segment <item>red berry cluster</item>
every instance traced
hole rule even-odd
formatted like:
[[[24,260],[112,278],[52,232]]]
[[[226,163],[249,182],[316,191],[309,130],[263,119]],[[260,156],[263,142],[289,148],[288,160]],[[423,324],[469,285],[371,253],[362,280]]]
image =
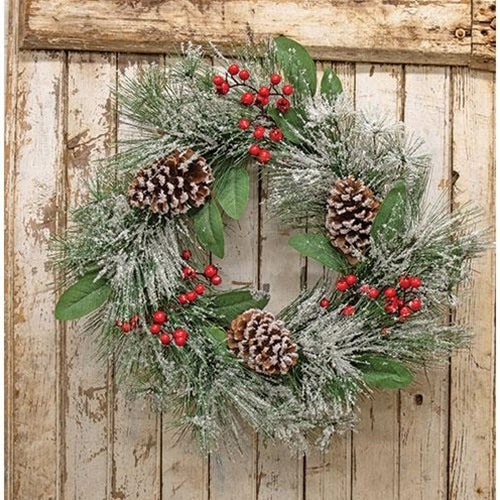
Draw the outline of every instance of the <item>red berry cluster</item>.
[[[245,90],[240,96],[240,103],[249,108],[253,106],[257,111],[252,120],[246,117],[240,119],[238,125],[241,130],[251,129],[253,138],[258,141],[267,140],[269,145],[283,140],[283,133],[267,111],[271,98],[274,98],[274,107],[280,112],[285,113],[290,107],[290,102],[288,98],[294,91],[293,85],[287,84],[283,85],[280,90],[277,86],[281,83],[281,75],[274,73],[270,76],[269,84],[258,87],[248,83],[250,72],[246,69],[240,69],[238,65],[233,63],[227,69],[225,76],[215,75],[212,80],[217,93],[225,95],[233,88],[240,87]],[[271,155],[269,149],[264,148],[254,142],[249,148],[249,154],[256,157],[257,161],[262,164],[269,162]]]
[[[198,276],[202,276],[208,280],[212,285],[217,286],[222,283],[222,278],[219,276],[217,267],[210,264],[207,265],[202,273],[198,272],[189,266],[185,266],[182,270],[184,280],[193,280]],[[205,293],[205,286],[201,283],[197,283],[193,289],[179,295],[178,298],[179,303],[184,304],[195,302],[197,298]],[[183,250],[181,256],[186,262],[193,256],[189,250]]]
[[[167,330],[165,324],[169,322],[169,318],[165,312],[161,310],[158,310],[153,313],[152,317],[153,323],[149,326],[150,332],[154,335],[159,335],[159,340],[162,345],[166,346],[170,344],[173,336],[175,344],[179,347],[183,347],[186,343],[188,336],[187,331],[182,328],[177,328],[170,334]]]
[[[421,278],[404,275],[399,278],[399,287],[402,292],[398,295],[396,288],[389,287],[384,290],[384,294],[386,301],[384,310],[389,314],[396,315],[400,321],[404,321],[414,312],[419,311],[422,307],[422,303],[421,299],[418,295],[417,290],[421,287],[422,283]],[[349,290],[354,291],[356,300],[358,299],[357,292],[351,288],[357,283],[358,279],[356,275],[350,274],[339,279],[336,284],[336,291],[343,293]],[[380,290],[365,283],[359,287],[359,293],[366,296],[371,300],[377,299],[380,295]],[[351,304],[346,304],[340,313],[345,316],[349,316],[355,314],[356,310],[355,306]],[[320,302],[321,307],[326,308],[330,306],[331,302],[328,298],[323,298]]]
[[[414,312],[419,311],[422,307],[422,302],[417,291],[421,286],[422,284],[421,278],[404,275],[399,278],[399,295],[397,289],[393,287],[389,287],[385,289],[384,293],[386,301],[385,306],[385,311],[391,315],[397,315],[400,321],[405,321]]]
[[[126,334],[130,333],[132,330],[138,328],[139,324],[140,316],[137,314],[131,318],[127,321],[122,322],[118,320],[115,322],[115,326],[121,328],[122,332]]]

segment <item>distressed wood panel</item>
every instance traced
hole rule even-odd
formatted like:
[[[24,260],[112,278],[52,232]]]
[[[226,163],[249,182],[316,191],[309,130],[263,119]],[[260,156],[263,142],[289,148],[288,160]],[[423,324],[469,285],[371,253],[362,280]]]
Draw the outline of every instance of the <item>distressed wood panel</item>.
[[[454,357],[452,363],[451,377],[450,430],[450,460],[449,499],[487,500],[494,498],[494,395],[495,351],[494,308],[495,272],[494,249],[490,250],[473,265],[472,283],[462,291],[462,303],[457,312],[457,319],[473,328],[474,339],[472,348]],[[454,169],[460,174],[454,202],[460,205],[471,199],[485,210],[481,227],[494,227],[495,179],[494,148],[494,77],[486,73],[454,69],[452,78],[453,146]]]
[[[401,391],[400,424],[400,500],[446,499],[447,493],[447,446],[448,424],[448,366],[437,368],[429,368],[417,374],[415,382],[409,389]],[[407,69],[405,76],[406,94],[404,113],[404,120],[410,130],[414,131],[425,140],[425,152],[431,155],[433,166],[426,197],[429,202],[440,200],[444,207],[450,206],[450,198],[445,191],[450,187],[451,171],[450,143],[451,139],[450,106],[450,81],[449,70],[445,68],[421,67]]]
[[[361,419],[358,432],[353,432],[352,456],[353,498],[362,500],[369,495],[370,500],[395,500],[399,498],[398,481],[399,453],[399,396],[397,391],[385,391],[374,395],[361,403]],[[356,64],[356,83],[355,98],[357,107],[376,109],[394,119],[401,119],[403,110],[403,70],[402,66]]]
[[[65,355],[65,427],[66,473],[64,487],[64,496],[77,500],[97,500],[106,499],[108,487],[108,471],[109,457],[108,441],[109,431],[108,418],[112,397],[108,392],[108,370],[103,364],[91,362],[96,357],[95,340],[83,331],[83,322],[70,323],[67,329]],[[72,53],[68,57],[67,109],[67,136],[66,145],[68,208],[73,209],[86,200],[86,182],[94,170],[91,163],[110,153],[115,133],[115,118],[112,106],[111,92],[116,81],[116,60],[114,56],[95,53]],[[94,486],[89,490],[90,480]]]
[[[235,43],[240,43],[249,36],[256,38],[277,34],[291,36],[310,48],[314,56],[320,59],[379,62],[472,65],[494,69],[494,30],[489,26],[484,29],[481,12],[484,5],[491,6],[491,0],[429,0],[423,3],[410,0],[378,0],[355,2],[348,0],[295,0],[280,0],[276,2],[235,0],[206,2],[193,0],[170,1],[150,0],[22,0],[20,23],[22,46],[26,48],[58,48],[82,50],[110,50],[140,52],[162,52],[177,51],[182,42],[192,41],[205,44],[210,41],[227,50]]]
[[[11,426],[14,463],[11,472],[13,498],[47,499],[57,497],[61,488],[62,471],[61,438],[61,391],[60,381],[63,326],[56,324],[53,312],[56,297],[50,284],[55,280],[47,265],[47,244],[51,234],[60,229],[63,222],[64,190],[63,134],[65,63],[64,54],[59,52],[21,53],[18,62],[16,160],[14,169],[11,173],[13,186],[13,205],[8,208],[13,211],[12,230],[13,302],[11,339],[12,343],[12,376]]]

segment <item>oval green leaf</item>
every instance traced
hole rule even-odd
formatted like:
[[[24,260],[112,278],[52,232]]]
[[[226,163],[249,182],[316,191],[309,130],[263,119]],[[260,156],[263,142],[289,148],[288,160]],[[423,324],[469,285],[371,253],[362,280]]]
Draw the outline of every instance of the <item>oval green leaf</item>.
[[[104,278],[96,279],[98,275],[98,271],[93,271],[86,274],[64,292],[58,300],[55,310],[55,317],[59,320],[74,320],[87,315],[102,306],[108,299],[112,290]]]
[[[265,307],[269,301],[269,296],[261,294],[257,295],[251,291],[246,289],[242,289],[240,290],[234,290],[219,294],[214,297],[213,302],[214,306],[217,311],[218,315],[222,317],[227,323],[231,322],[235,317],[249,309],[255,308],[257,309],[261,309]]]
[[[326,97],[331,98],[335,97],[341,93],[343,89],[342,84],[338,76],[331,68],[327,68],[324,73],[320,84],[321,94]]]
[[[345,258],[340,252],[333,248],[328,238],[322,234],[297,234],[289,238],[289,245],[303,255],[319,262],[329,269],[340,272],[346,271],[348,264]]]
[[[248,204],[250,185],[248,172],[242,167],[229,168],[221,178],[217,186],[216,192],[217,200],[226,214],[230,217],[237,220],[243,215]]]
[[[371,235],[375,238],[382,234],[387,238],[391,238],[401,233],[405,226],[407,197],[406,185],[403,180],[398,180],[387,194],[381,205],[373,223],[371,231]]]
[[[362,357],[358,367],[362,371],[364,380],[368,386],[380,389],[400,389],[406,387],[412,383],[413,377],[411,371],[402,364],[396,360],[379,355],[367,355]]]
[[[201,244],[220,258],[224,258],[224,239],[222,218],[218,207],[214,199],[205,204],[202,209],[197,212],[194,216],[194,226],[197,237]]]
[[[316,66],[314,61],[305,48],[297,42],[284,36],[280,36],[274,39],[277,51],[276,54],[278,62],[288,82],[294,85],[295,91],[301,94],[308,94],[312,96],[316,93],[317,81]]]

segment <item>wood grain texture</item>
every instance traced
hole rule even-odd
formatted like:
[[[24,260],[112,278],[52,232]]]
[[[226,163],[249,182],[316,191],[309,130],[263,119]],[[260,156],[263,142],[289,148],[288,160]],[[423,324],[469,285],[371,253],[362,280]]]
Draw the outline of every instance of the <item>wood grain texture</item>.
[[[400,500],[443,500],[447,498],[447,457],[449,382],[448,365],[437,368],[427,368],[423,372],[416,374],[415,381],[411,386],[400,393],[400,465],[399,470]],[[424,66],[415,68],[407,68],[405,74],[405,85],[404,120],[408,130],[417,134],[425,140],[425,152],[430,155],[432,163],[432,171],[426,196],[428,203],[440,202],[445,210],[450,207],[451,157],[450,153],[451,137],[450,108],[450,69]],[[449,317],[444,317],[442,321],[447,322]]]
[[[452,361],[450,415],[450,462],[449,499],[481,500],[494,498],[494,389],[495,361],[494,308],[495,273],[494,250],[490,250],[473,264],[472,284],[462,291],[462,303],[457,312],[457,320],[464,324],[471,325],[474,335],[472,348],[454,357]],[[453,147],[454,168],[461,174],[456,186],[454,202],[460,205],[470,199],[485,209],[481,227],[494,228],[494,188],[495,184],[494,149],[494,77],[482,72],[454,69],[452,77]]]
[[[352,455],[353,498],[364,498],[369,494],[371,500],[397,500],[399,495],[398,475],[399,457],[399,397],[397,391],[387,391],[374,394],[373,398],[361,402],[361,419],[358,432],[353,432]],[[401,119],[403,107],[403,70],[402,66],[363,64],[356,64],[355,104],[359,108],[368,108],[386,115],[392,119]]]
[[[494,29],[484,27],[481,15],[483,4],[489,7],[492,0],[429,0],[425,2],[415,2],[411,0],[378,0],[353,2],[349,0],[280,0],[276,2],[239,0],[206,2],[198,0],[171,2],[156,0],[23,0],[19,23],[23,48],[58,48],[82,50],[110,50],[140,52],[166,52],[177,51],[181,43],[189,41],[205,44],[210,41],[226,50],[250,37],[256,39],[282,33],[296,39],[308,47],[316,58],[354,61],[470,65],[494,69]]]
[[[108,415],[112,397],[108,392],[108,367],[102,363],[95,363],[96,353],[94,338],[84,333],[83,321],[69,324],[66,332],[64,381],[65,399],[65,439],[66,473],[64,487],[64,496],[77,500],[97,500],[106,499],[108,484],[108,465],[110,458],[108,443],[109,428]],[[66,149],[68,208],[72,210],[87,199],[86,184],[94,171],[95,161],[111,153],[115,134],[115,117],[112,106],[111,94],[116,78],[116,61],[114,56],[95,53],[74,53],[69,55],[68,66],[67,99],[68,103]],[[89,482],[93,482],[93,487],[89,489]]]

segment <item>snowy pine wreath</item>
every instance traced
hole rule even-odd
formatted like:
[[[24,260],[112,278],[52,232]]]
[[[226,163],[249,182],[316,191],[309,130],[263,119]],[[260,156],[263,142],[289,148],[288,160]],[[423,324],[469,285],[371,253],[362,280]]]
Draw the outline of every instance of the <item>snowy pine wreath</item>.
[[[281,36],[265,46],[248,46],[237,63],[227,60],[214,49],[210,56],[223,63],[220,68],[207,62],[207,53],[190,45],[179,60],[165,70],[154,66],[127,80],[117,93],[120,119],[134,130],[116,155],[100,163],[90,184],[90,201],[73,211],[70,229],[52,242],[53,262],[65,289],[56,305],[56,318],[68,321],[88,315],[88,332],[96,332],[102,357],[114,356],[117,378],[132,395],[144,395],[160,410],[170,411],[172,425],[193,430],[203,450],[212,451],[233,436],[237,441],[244,421],[263,436],[302,450],[310,443],[325,448],[333,434],[350,429],[356,422],[358,398],[376,389],[397,389],[412,383],[412,372],[425,362],[442,359],[467,342],[467,327],[443,321],[447,311],[457,303],[456,290],[470,275],[470,260],[484,249],[484,234],[475,229],[479,213],[465,206],[450,213],[443,199],[423,203],[431,165],[419,142],[407,134],[402,124],[356,110],[343,94],[340,80],[330,69],[325,72],[317,94],[316,66],[304,47]],[[327,276],[275,316],[266,310],[267,294],[249,289],[221,290],[220,270],[209,262],[208,253],[224,258],[224,215],[237,220],[244,213],[249,197],[249,176],[245,167],[253,161],[269,179],[269,202],[273,215],[296,230],[289,244],[303,255],[324,265]]]

